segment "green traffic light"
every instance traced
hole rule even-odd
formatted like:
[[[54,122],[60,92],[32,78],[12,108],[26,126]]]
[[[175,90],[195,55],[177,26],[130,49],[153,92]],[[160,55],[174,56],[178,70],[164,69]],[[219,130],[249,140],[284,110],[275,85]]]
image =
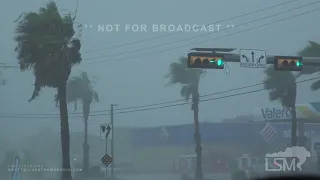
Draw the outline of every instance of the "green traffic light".
[[[296,67],[297,65],[298,67],[303,65],[302,64],[300,61],[297,61],[296,63]]]
[[[223,62],[220,58],[217,62],[217,64],[218,66],[223,65]]]

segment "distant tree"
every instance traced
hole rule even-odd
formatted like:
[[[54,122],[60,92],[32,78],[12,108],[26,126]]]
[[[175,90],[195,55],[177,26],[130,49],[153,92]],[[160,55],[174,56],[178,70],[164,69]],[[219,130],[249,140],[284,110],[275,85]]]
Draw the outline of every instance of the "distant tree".
[[[90,112],[90,107],[92,102],[99,102],[99,99],[98,94],[93,88],[92,83],[89,79],[86,72],[82,72],[81,76],[74,77],[68,81],[67,86],[67,99],[68,103],[73,102],[74,104],[75,110],[77,110],[77,102],[80,100],[82,103],[83,108],[84,128],[84,133],[83,152],[83,170],[85,175],[88,175],[89,167],[89,155],[88,134],[88,119]]]
[[[17,42],[17,46],[15,50],[17,53],[21,71],[33,70],[35,77],[35,88],[30,101],[36,98],[43,87],[50,87],[57,88],[57,93],[59,101],[60,112],[61,132],[62,160],[62,167],[66,169],[70,169],[70,145],[69,128],[67,104],[66,89],[66,83],[70,75],[72,66],[81,62],[81,55],[79,51],[81,47],[81,44],[79,39],[73,37],[75,33],[73,26],[75,17],[72,18],[70,14],[62,17],[59,13],[56,3],[52,1],[40,9],[38,13],[33,12],[25,13],[23,19],[19,21],[16,30],[16,34],[15,41]],[[71,171],[62,171],[62,180],[72,180]]]
[[[265,70],[266,78],[264,81],[264,85],[265,89],[269,91],[269,99],[272,101],[279,100],[284,108],[291,109],[292,113],[291,143],[293,147],[297,145],[297,128],[296,107],[296,96],[297,92],[296,77],[289,71],[276,71],[273,66],[270,66]]]
[[[203,179],[202,166],[202,156],[201,137],[199,127],[198,113],[199,95],[199,85],[201,76],[204,75],[204,71],[197,69],[187,69],[187,57],[181,57],[179,61],[175,62],[170,65],[169,73],[165,77],[170,79],[169,85],[172,84],[181,84],[182,86],[180,94],[187,102],[192,96],[192,109],[194,113],[194,129],[195,133],[194,135],[196,147],[195,151],[197,156],[197,165],[195,175],[195,179],[199,180]]]

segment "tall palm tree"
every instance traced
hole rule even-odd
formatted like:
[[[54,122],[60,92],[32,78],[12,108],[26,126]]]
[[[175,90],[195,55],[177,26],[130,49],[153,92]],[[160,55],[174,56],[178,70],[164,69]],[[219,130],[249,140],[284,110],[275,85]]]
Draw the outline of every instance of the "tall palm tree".
[[[309,57],[320,57],[320,44],[313,41],[309,41],[309,44],[298,53],[300,56]],[[309,75],[320,71],[320,67],[316,66],[304,66],[303,71],[299,73],[299,77],[301,75]],[[318,80],[312,84],[311,89],[314,90],[318,90],[320,87],[320,80]]]
[[[276,71],[273,66],[270,66],[265,70],[266,78],[264,81],[264,85],[265,89],[269,91],[269,99],[272,101],[276,100],[280,101],[283,107],[289,109],[291,109],[292,113],[291,143],[293,147],[297,145],[297,128],[296,107],[296,98],[297,90],[296,77],[289,71]]]
[[[204,71],[199,69],[187,69],[187,58],[182,56],[178,62],[171,63],[169,72],[166,76],[166,78],[170,78],[169,85],[176,84],[181,84],[182,86],[180,94],[187,102],[192,96],[192,109],[194,113],[194,137],[196,146],[195,150],[197,157],[197,163],[195,175],[195,179],[199,180],[203,179],[202,168],[202,156],[201,137],[199,127],[198,113],[199,95],[199,88],[200,76],[204,75]]]
[[[61,132],[62,165],[63,168],[70,169],[70,141],[66,91],[66,84],[70,74],[72,66],[81,62],[81,56],[80,52],[81,44],[79,39],[73,38],[75,32],[73,26],[75,17],[72,18],[71,15],[60,16],[57,6],[54,2],[50,2],[44,7],[40,8],[38,13],[33,12],[25,13],[22,20],[18,22],[16,29],[16,34],[15,41],[17,42],[17,46],[15,49],[20,66],[21,71],[33,70],[35,78],[34,91],[29,101],[31,101],[36,98],[43,87],[50,87],[57,88],[57,93],[59,101]],[[71,171],[63,171],[61,176],[63,180],[72,180]]]
[[[93,88],[92,83],[89,79],[86,72],[82,72],[81,76],[74,77],[68,81],[67,86],[67,99],[68,103],[69,103],[73,102],[75,110],[77,110],[77,102],[80,100],[82,103],[83,108],[84,128],[84,133],[83,152],[83,170],[85,175],[88,175],[89,167],[89,155],[88,134],[88,119],[90,112],[90,106],[92,102],[98,102],[99,100],[98,94]]]
[[[298,53],[300,56],[307,57],[320,57],[320,44],[317,43],[313,41],[309,41],[309,44]],[[298,77],[302,75],[310,75],[320,71],[320,67],[318,66],[304,66],[303,70],[297,75]],[[320,80],[318,80],[311,84],[311,90],[315,91],[319,89],[320,89]],[[299,131],[302,131],[304,128],[304,124],[305,123],[301,122],[299,124]]]

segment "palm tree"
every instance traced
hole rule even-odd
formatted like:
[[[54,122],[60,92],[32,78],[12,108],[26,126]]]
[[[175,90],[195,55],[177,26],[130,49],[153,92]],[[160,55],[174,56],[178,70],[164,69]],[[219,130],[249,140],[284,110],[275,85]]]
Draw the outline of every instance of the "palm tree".
[[[296,146],[297,144],[297,128],[296,107],[296,95],[297,91],[296,78],[290,71],[276,71],[273,66],[270,66],[265,70],[266,78],[264,81],[264,85],[265,89],[269,91],[269,99],[272,101],[276,100],[280,101],[283,107],[287,108],[292,110],[292,119],[291,142],[292,146]]]
[[[33,12],[25,13],[23,19],[19,21],[16,30],[16,34],[15,41],[17,42],[17,46],[15,49],[20,66],[20,71],[33,70],[35,78],[34,89],[32,96],[29,101],[31,101],[36,98],[43,87],[50,87],[57,88],[57,97],[59,101],[61,132],[62,165],[63,168],[70,169],[70,141],[66,91],[66,83],[70,75],[72,66],[81,62],[81,55],[79,51],[81,47],[80,39],[73,38],[75,32],[73,26],[73,24],[75,17],[72,18],[70,14],[63,17],[60,16],[57,6],[54,2],[50,2],[44,7],[40,8],[38,13]],[[72,180],[71,171],[62,171],[62,180]]]
[[[312,41],[309,41],[309,44],[298,53],[300,56],[309,57],[320,57],[320,44],[317,43]],[[320,67],[316,66],[304,66],[303,71],[299,73],[299,76],[304,75],[309,75],[320,71]],[[320,80],[318,80],[312,84],[311,89],[314,90],[314,91],[319,89],[320,87]]]
[[[88,175],[89,165],[89,155],[88,134],[88,119],[90,112],[90,106],[92,102],[98,102],[99,100],[98,93],[94,90],[91,82],[88,77],[86,72],[82,72],[81,76],[74,77],[70,80],[68,81],[67,86],[67,99],[68,103],[73,102],[75,110],[77,110],[77,102],[80,100],[82,103],[83,108],[84,128],[84,133],[83,152],[83,170],[85,175]]]
[[[170,78],[170,80],[169,85],[176,84],[181,84],[182,86],[180,93],[180,94],[187,102],[192,96],[192,109],[194,113],[194,127],[195,135],[194,133],[195,143],[196,147],[195,150],[197,157],[197,165],[195,175],[195,179],[199,180],[203,179],[202,168],[202,156],[201,137],[199,127],[198,113],[199,95],[199,91],[198,91],[200,79],[201,76],[204,75],[204,71],[199,69],[187,69],[187,58],[185,57],[181,57],[179,61],[180,62],[171,63],[169,72],[166,76],[166,78]]]
[[[317,43],[313,41],[309,41],[309,44],[298,53],[300,56],[309,57],[320,57],[320,44]],[[320,67],[318,66],[304,66],[303,70],[298,74],[298,76],[305,75],[310,75],[320,71]],[[320,80],[318,80],[311,84],[311,90],[315,91],[320,89]],[[299,131],[304,129],[304,125],[303,122],[300,122],[299,125]]]

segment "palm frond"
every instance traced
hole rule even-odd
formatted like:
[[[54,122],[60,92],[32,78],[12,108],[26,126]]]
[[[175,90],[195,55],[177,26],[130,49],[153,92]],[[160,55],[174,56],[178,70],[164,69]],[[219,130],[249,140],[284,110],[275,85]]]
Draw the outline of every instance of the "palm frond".
[[[185,57],[181,57],[179,60],[179,62],[175,62],[170,65],[169,72],[165,77],[168,78],[170,78],[169,84],[174,84],[178,83],[183,84],[194,84],[199,82],[200,78],[204,73],[204,71],[200,69],[188,69],[187,67],[187,63],[188,59]]]
[[[33,12],[25,13],[21,21],[19,21],[15,31],[16,35],[14,39],[17,43],[16,49],[18,62],[22,71],[33,69],[35,77],[35,88],[31,100],[38,96],[41,89],[46,86],[51,87],[57,87],[63,82],[67,81],[71,71],[72,66],[81,62],[81,55],[79,52],[81,46],[79,40],[71,38],[74,34],[73,23],[70,15],[61,17],[55,2],[51,1],[45,6],[47,7],[40,8],[38,13]]]
[[[320,80],[315,81],[317,82],[312,83],[311,88],[311,90],[315,91],[320,89]]]
[[[94,90],[93,97],[93,98],[95,102],[99,102],[100,101],[99,98],[98,93],[95,91]]]
[[[295,77],[292,72],[286,71],[275,71],[273,67],[269,66],[265,71],[266,77],[264,81],[263,80],[264,88],[269,91],[269,99],[272,101],[279,100],[284,107],[292,107],[293,104],[295,104],[296,94],[296,85],[295,81],[296,81]]]
[[[181,87],[180,94],[186,101],[190,101],[189,100],[192,94],[193,90],[192,86],[190,85],[184,85]]]
[[[320,44],[313,41],[309,41],[309,42],[308,46],[307,46],[299,52],[300,57],[301,56],[314,57],[320,57]]]
[[[99,100],[98,93],[94,90],[88,77],[86,72],[82,72],[80,76],[76,76],[71,78],[68,82],[67,89],[67,95],[68,103],[78,101],[76,100],[81,100],[83,104],[84,103],[89,103],[89,104],[93,102],[99,102]]]

